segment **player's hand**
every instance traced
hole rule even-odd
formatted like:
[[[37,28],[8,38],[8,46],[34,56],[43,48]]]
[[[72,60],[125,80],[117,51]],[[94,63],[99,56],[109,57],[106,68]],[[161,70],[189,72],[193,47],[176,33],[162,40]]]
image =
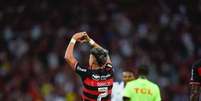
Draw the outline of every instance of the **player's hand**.
[[[75,33],[72,38],[73,38],[77,41],[82,43],[82,42],[86,41],[85,40],[84,36],[86,36],[86,32],[77,32],[79,33]]]
[[[89,42],[91,38],[89,37],[87,33],[85,33],[84,36],[85,42]]]
[[[89,42],[91,39],[86,32],[85,34],[84,32],[83,37],[81,37],[78,41],[81,43]]]

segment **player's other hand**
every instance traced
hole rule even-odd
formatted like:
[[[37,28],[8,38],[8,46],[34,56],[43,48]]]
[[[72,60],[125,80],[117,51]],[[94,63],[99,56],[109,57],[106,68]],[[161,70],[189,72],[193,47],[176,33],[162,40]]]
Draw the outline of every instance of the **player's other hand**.
[[[85,41],[88,42],[89,42],[91,38],[89,37],[87,33],[85,33],[84,36]]]
[[[75,33],[72,38],[73,38],[77,41],[82,43],[86,41],[85,36],[86,38],[87,33],[85,32],[77,32],[79,33]]]

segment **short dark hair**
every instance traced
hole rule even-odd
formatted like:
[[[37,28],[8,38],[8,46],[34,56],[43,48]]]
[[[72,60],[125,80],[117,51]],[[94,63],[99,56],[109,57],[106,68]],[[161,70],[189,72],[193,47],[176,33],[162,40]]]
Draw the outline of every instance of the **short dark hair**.
[[[104,49],[100,48],[93,48],[90,50],[90,54],[91,54],[96,58],[97,62],[100,66],[104,65],[107,61],[108,53],[108,51]]]
[[[125,68],[127,67],[123,68],[123,72],[130,72],[134,74],[136,74],[136,72],[135,68]]]
[[[148,66],[144,65],[140,65],[142,66],[139,66],[138,71],[138,75],[141,76],[148,76],[149,75],[149,71]]]

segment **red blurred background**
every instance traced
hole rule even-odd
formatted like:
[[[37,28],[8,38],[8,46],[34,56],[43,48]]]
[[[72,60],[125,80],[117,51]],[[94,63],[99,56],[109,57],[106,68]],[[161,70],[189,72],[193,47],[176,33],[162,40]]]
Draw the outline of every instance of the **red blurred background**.
[[[150,72],[149,78],[160,85],[163,101],[188,101],[188,84],[191,66],[193,62],[201,57],[201,0],[114,0],[41,0],[0,0],[0,101],[79,101],[81,84],[79,79],[63,59],[66,47],[73,33],[80,31],[87,31],[92,38],[109,50],[113,62],[113,66],[115,70],[115,77],[116,81],[121,80],[121,73],[123,68],[131,68],[136,69],[141,64],[145,64],[149,66]],[[88,65],[88,46],[79,44],[75,53],[76,57],[80,60],[82,65]]]

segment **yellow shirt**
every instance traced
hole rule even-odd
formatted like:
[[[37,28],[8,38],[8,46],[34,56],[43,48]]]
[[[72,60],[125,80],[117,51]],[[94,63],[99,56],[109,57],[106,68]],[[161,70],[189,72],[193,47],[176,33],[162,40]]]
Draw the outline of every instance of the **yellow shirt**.
[[[130,101],[161,101],[160,91],[158,86],[150,81],[146,79],[139,78],[136,80],[134,80],[130,82],[129,81],[124,90],[123,96],[130,98]]]

